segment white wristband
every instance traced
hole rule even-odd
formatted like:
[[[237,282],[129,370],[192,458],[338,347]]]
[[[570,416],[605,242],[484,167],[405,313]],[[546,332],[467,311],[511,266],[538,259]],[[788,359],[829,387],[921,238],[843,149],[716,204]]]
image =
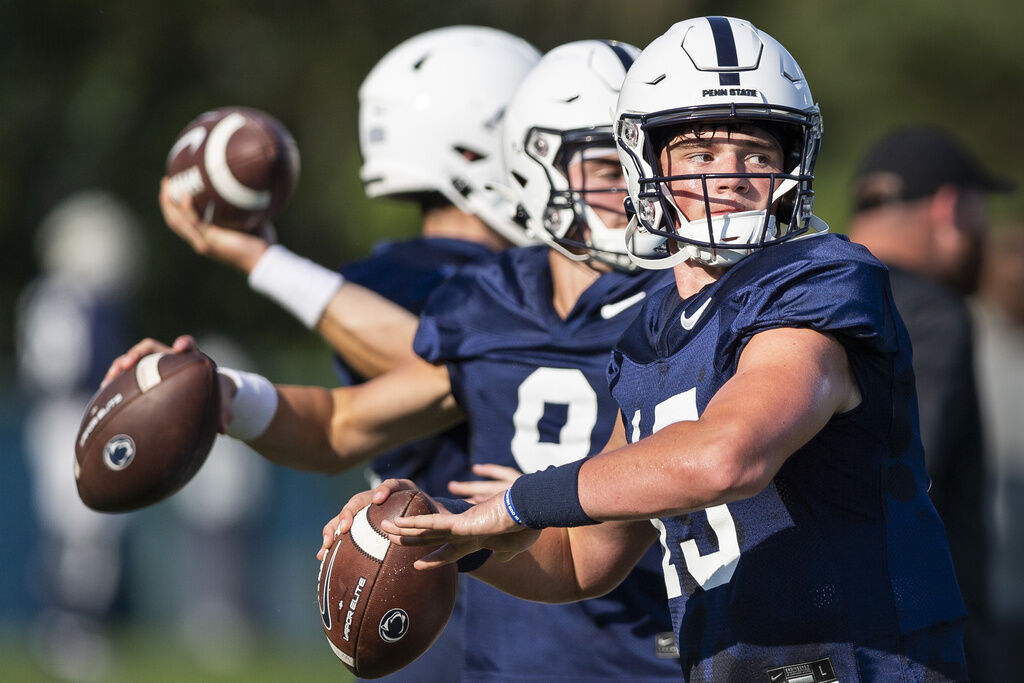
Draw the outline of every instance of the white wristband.
[[[258,374],[240,371],[219,366],[218,372],[233,382],[237,388],[232,403],[232,419],[226,433],[230,436],[248,442],[262,435],[268,428],[276,412],[278,401],[277,390],[269,380]]]
[[[276,244],[268,247],[248,276],[248,283],[252,289],[272,299],[297,318],[309,329],[315,329],[327,305],[344,282],[344,278],[339,274],[294,253],[283,246]]]

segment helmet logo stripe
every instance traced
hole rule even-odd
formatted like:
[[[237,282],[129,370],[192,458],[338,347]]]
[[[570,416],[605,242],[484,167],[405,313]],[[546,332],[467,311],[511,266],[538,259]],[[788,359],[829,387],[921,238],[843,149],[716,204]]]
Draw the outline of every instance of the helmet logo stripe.
[[[628,71],[634,61],[634,56],[627,51],[618,41],[603,41],[614,53],[620,61],[623,67],[624,71]]]
[[[734,36],[728,19],[724,17],[707,17],[715,43],[718,62],[719,67],[738,67],[738,58]],[[740,85],[740,78],[739,73],[719,73],[720,85]]]

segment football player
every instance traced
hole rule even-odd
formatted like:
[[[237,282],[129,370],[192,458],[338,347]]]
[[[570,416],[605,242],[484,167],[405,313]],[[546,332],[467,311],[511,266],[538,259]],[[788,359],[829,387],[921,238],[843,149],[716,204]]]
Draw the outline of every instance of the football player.
[[[384,527],[407,543],[448,544],[416,564],[424,569],[465,556],[479,566],[474,575],[531,600],[561,602],[601,594],[615,586],[656,538],[664,547],[663,567],[685,681],[966,680],[961,631],[964,615],[943,527],[928,497],[907,332],[894,305],[886,269],[863,248],[833,234],[812,212],[812,175],[821,135],[820,114],[797,62],[777,41],[742,19],[707,17],[680,22],[646,48],[627,74],[619,101],[615,132],[634,214],[626,231],[630,236],[658,235],[667,241],[653,249],[628,241],[634,259],[648,268],[672,268],[676,285],[653,293],[613,351],[608,380],[621,414],[607,448],[598,456],[522,476],[503,494],[458,513],[397,519]],[[325,546],[348,527],[352,512],[408,483],[389,481],[377,490],[356,496],[325,529]],[[480,547],[500,550],[505,561],[496,562]]]
[[[238,372],[238,388],[228,384],[231,433],[239,435],[270,460],[293,467],[328,472],[350,469],[394,445],[467,421],[471,435],[470,450],[478,475],[536,470],[550,464],[570,462],[596,452],[608,440],[616,412],[605,379],[608,352],[650,291],[671,284],[669,274],[637,272],[624,252],[624,180],[612,137],[611,123],[620,85],[638,49],[609,41],[579,41],[548,52],[519,88],[505,117],[504,156],[520,222],[549,245],[508,250],[491,261],[459,270],[433,294],[423,314],[414,345],[423,357],[361,385],[332,390],[272,385],[258,376]],[[599,599],[559,607],[526,603],[470,581],[460,601],[466,616],[464,680],[674,680],[679,673],[657,553],[651,553],[617,590]],[[467,497],[488,496],[492,482],[471,481],[452,485],[454,493]],[[176,340],[178,350],[192,347],[190,338]]]
[[[260,237],[201,223],[193,210],[174,203],[165,178],[159,201],[168,226],[202,254],[233,266],[245,273],[252,288],[272,298],[311,329],[315,328],[339,352],[336,365],[342,384],[355,384],[402,360],[413,358],[411,342],[418,315],[431,292],[449,275],[464,264],[485,260],[506,246],[530,242],[523,227],[515,223],[506,198],[490,189],[505,179],[501,161],[501,120],[512,94],[541,54],[524,40],[494,28],[455,25],[418,34],[390,50],[370,71],[359,90],[359,139],[363,162],[360,174],[368,197],[416,202],[422,209],[422,231],[416,239],[378,243],[369,257],[343,266],[339,275]],[[467,430],[462,424],[442,434],[404,445],[375,459],[369,464],[376,481],[389,477],[409,477],[431,494],[446,495],[448,482],[468,478]],[[461,601],[441,638],[429,653],[387,681],[458,680],[461,663]],[[374,292],[402,307],[382,307]],[[512,472],[491,468],[491,473],[512,477]]]

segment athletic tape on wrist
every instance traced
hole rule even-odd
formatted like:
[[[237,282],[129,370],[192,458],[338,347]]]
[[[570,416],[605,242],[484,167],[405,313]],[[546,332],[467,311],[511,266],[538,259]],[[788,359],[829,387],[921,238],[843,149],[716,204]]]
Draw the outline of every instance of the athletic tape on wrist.
[[[596,524],[597,522],[588,516],[580,503],[578,489],[578,476],[585,459],[557,467],[553,466],[541,471],[523,475],[505,492],[505,505],[510,517],[519,524],[537,529],[548,527],[570,527]]]
[[[232,402],[232,419],[227,431],[228,436],[245,441],[251,441],[262,435],[268,428],[276,412],[278,404],[278,395],[275,387],[269,380],[262,376],[254,373],[239,371],[230,368],[218,367],[218,373],[225,376],[235,384],[236,392]]]
[[[248,276],[249,287],[273,300],[297,318],[309,329],[315,328],[328,304],[344,282],[344,278],[339,274],[303,257],[297,255],[281,245],[270,245]]]
[[[490,557],[492,553],[491,549],[482,548],[461,558],[456,562],[459,573],[471,572],[482,566]],[[460,514],[473,507],[473,504],[463,499],[454,499],[434,497],[434,500],[442,505],[450,512],[456,514]]]

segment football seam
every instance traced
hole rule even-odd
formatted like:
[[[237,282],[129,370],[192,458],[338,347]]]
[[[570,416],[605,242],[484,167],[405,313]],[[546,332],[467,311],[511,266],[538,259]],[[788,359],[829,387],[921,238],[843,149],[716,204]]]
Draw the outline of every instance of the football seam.
[[[356,646],[354,650],[356,654],[354,658],[355,665],[352,669],[357,676],[362,676],[359,672],[359,645],[363,636],[364,629],[367,625],[366,612],[368,606],[371,602],[379,581],[384,565],[390,553],[391,541],[383,559],[378,564],[375,558],[370,557],[377,565],[377,569],[372,586],[366,597],[366,603],[364,604],[363,613],[355,640]],[[386,538],[388,536],[382,532],[367,515],[367,521],[371,529],[376,533]],[[416,496],[414,495],[409,497],[409,499],[406,504],[396,516],[400,516],[405,513]],[[369,556],[358,545],[354,544],[360,553]],[[379,623],[373,627],[379,629]]]

